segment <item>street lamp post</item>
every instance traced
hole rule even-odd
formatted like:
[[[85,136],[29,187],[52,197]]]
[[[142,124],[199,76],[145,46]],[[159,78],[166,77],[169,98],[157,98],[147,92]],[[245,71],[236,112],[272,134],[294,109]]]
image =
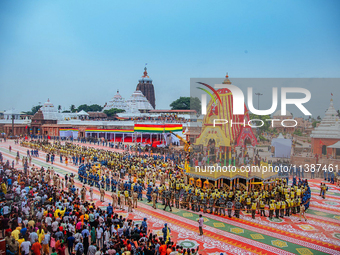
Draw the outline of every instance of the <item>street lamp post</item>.
[[[259,97],[263,95],[264,94],[258,93],[256,93],[254,94],[258,96],[258,111],[259,109]]]

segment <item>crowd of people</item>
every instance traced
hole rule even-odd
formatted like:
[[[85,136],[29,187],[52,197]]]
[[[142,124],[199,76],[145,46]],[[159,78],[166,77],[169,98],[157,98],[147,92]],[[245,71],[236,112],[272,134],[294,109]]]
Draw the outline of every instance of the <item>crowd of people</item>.
[[[175,178],[182,175],[179,167],[173,165],[171,158],[160,158],[155,156],[124,154],[70,144],[58,144],[40,144],[41,149],[48,153],[56,151],[59,155],[75,155],[85,151],[85,155],[79,161],[81,165],[78,171],[78,178],[84,185],[82,192],[86,193],[85,185],[90,185],[90,195],[94,193],[92,187],[98,188],[102,199],[107,191],[112,191],[112,202],[115,207],[130,211],[137,206],[137,201],[143,199],[143,193],[145,189],[147,199],[156,210],[158,201],[164,206],[164,210],[169,207],[171,212],[172,207],[187,209],[199,212],[225,215],[227,211],[229,217],[239,217],[241,209],[252,213],[253,219],[258,214],[272,218],[277,218],[299,213],[303,214],[305,208],[308,208],[311,195],[307,180],[293,178],[293,184],[289,187],[286,179],[277,178],[264,188],[259,185],[250,192],[244,187],[226,187],[222,190],[212,185],[205,187],[200,187],[189,182],[184,178]],[[124,175],[128,173],[128,181],[124,180]],[[36,141],[29,146],[37,146]],[[28,146],[28,141],[22,144]],[[78,160],[73,158],[73,163]],[[69,185],[70,190],[73,185]]]
[[[257,215],[272,218],[288,217],[295,213],[307,220],[304,214],[309,205],[311,193],[307,180],[294,177],[290,186],[286,179],[279,178],[273,179],[266,185],[254,185],[251,190],[241,185],[216,187],[212,184],[202,186],[190,181],[183,172],[182,165],[177,164],[178,160],[170,156],[163,156],[111,151],[69,143],[27,140],[22,140],[21,145],[27,148],[27,154],[23,157],[23,171],[19,169],[8,161],[4,162],[0,152],[1,216],[2,235],[6,240],[7,254],[12,255],[46,254],[61,255],[67,254],[86,255],[116,254],[123,255],[144,254],[167,255],[185,255],[198,254],[198,250],[184,249],[171,240],[171,228],[165,224],[162,230],[163,236],[153,235],[149,228],[146,217],[140,225],[117,214],[116,210],[126,210],[130,212],[138,206],[138,201],[145,199],[157,210],[157,203],[164,205],[163,210],[175,208],[194,211],[200,214],[199,223],[200,235],[203,235],[203,221],[201,215],[207,213],[239,218],[242,210],[251,213],[253,218]],[[70,174],[62,177],[54,171],[52,163],[59,157],[59,163],[72,164],[78,167],[78,175]],[[94,189],[98,189],[101,202],[105,200],[106,192],[110,192],[112,201],[105,210],[97,207],[93,200]],[[28,158],[39,156],[39,151],[46,152],[46,161],[51,164],[47,169],[34,166]],[[80,189],[76,188],[75,177],[83,184]],[[86,198],[88,193],[91,201]],[[18,151],[17,157],[21,158]]]
[[[136,224],[131,220],[118,215],[111,203],[104,211],[92,203],[87,201],[78,194],[72,184],[70,189],[61,188],[61,186],[70,186],[74,181],[73,177],[62,179],[63,185],[58,185],[54,181],[58,175],[54,172],[53,168],[47,169],[30,166],[27,172],[12,167],[8,160],[5,163],[0,152],[1,204],[1,222],[2,235],[6,241],[6,254],[13,255],[19,254],[26,255],[32,254],[37,255],[45,254],[60,255],[69,254],[84,255],[117,254],[121,255],[148,254],[170,255],[181,254],[198,254],[198,249],[184,249],[172,241],[170,236],[171,228],[165,224],[162,230],[163,236],[153,235],[148,226],[147,218],[140,224]]]

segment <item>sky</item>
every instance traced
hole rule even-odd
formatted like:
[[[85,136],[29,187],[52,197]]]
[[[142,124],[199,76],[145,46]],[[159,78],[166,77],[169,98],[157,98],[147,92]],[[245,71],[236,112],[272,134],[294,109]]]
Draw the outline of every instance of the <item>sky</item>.
[[[288,89],[290,92],[286,93],[285,98],[294,100],[287,102],[286,108],[287,112],[291,113],[294,117],[300,117],[307,119],[310,117],[316,119],[320,116],[322,118],[330,106],[332,99],[332,103],[335,109],[339,109],[339,93],[335,93],[340,89],[340,78],[232,78],[234,79],[229,79],[232,85],[236,86],[242,91],[244,103],[247,105],[247,109],[251,109],[248,104],[249,96],[252,100],[252,104],[255,109],[266,110],[271,109],[272,114],[268,114],[272,117],[278,114],[278,111],[282,110],[282,97],[284,97],[283,91]],[[210,85],[218,90],[216,85],[219,84],[226,86],[222,84],[225,78],[193,78],[189,80],[191,85],[190,92],[190,96],[202,99],[202,94],[206,94],[207,102],[211,100],[211,96],[201,90],[202,88],[207,90],[215,99],[217,101],[212,90],[209,89],[205,86],[198,83],[199,82]],[[310,99],[302,103],[302,107],[306,110],[306,114],[296,105],[298,101],[293,99],[303,99],[307,97],[310,92]],[[276,100],[273,100],[273,93],[275,87],[277,91]],[[252,88],[252,98],[248,93],[248,88]],[[299,88],[299,92],[291,92],[293,88]],[[260,95],[255,95],[255,93],[260,93]]]
[[[124,98],[128,99],[135,89],[146,63],[149,75],[155,87],[156,109],[170,109],[169,104],[181,96],[190,96],[190,78],[223,78],[228,71],[230,78],[340,78],[340,2],[336,0],[302,0],[212,1],[206,0],[196,1],[159,1],[145,0],[141,1],[85,0],[42,0],[28,1],[13,0],[0,2],[0,111],[12,108],[26,112],[33,106],[48,99],[56,106],[61,105],[63,109],[68,109],[70,105],[95,104],[103,105],[113,97],[118,89]],[[333,88],[335,109],[340,109],[339,95],[340,87]],[[329,92],[318,99],[329,106]]]

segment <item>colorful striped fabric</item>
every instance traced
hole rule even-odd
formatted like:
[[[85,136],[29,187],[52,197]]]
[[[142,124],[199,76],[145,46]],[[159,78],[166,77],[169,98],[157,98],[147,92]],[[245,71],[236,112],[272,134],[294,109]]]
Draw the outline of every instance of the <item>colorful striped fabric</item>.
[[[132,133],[135,131],[132,129],[86,129],[85,132],[90,132],[107,133]]]
[[[135,124],[134,127],[134,131],[136,132],[155,133],[169,133],[170,131],[174,132],[178,132],[183,130],[182,124],[161,124],[157,125],[147,124]]]

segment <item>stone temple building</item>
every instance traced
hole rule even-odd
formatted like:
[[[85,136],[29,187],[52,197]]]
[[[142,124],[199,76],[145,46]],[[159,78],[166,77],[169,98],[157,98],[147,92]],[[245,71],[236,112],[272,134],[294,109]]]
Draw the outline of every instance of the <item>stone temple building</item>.
[[[326,112],[324,117],[321,122],[320,125],[315,128],[312,132],[310,136],[311,137],[311,141],[312,153],[320,156],[323,155],[333,155],[333,149],[335,144],[340,141],[340,120],[337,112],[334,107],[333,103],[333,99],[331,99],[329,108]],[[336,156],[340,156],[340,148],[336,148]]]
[[[147,69],[145,66],[144,70],[144,74],[139,81],[139,82],[136,88],[136,91],[140,90],[150,103],[155,110],[155,94],[154,87],[152,83],[152,79],[148,76]]]

